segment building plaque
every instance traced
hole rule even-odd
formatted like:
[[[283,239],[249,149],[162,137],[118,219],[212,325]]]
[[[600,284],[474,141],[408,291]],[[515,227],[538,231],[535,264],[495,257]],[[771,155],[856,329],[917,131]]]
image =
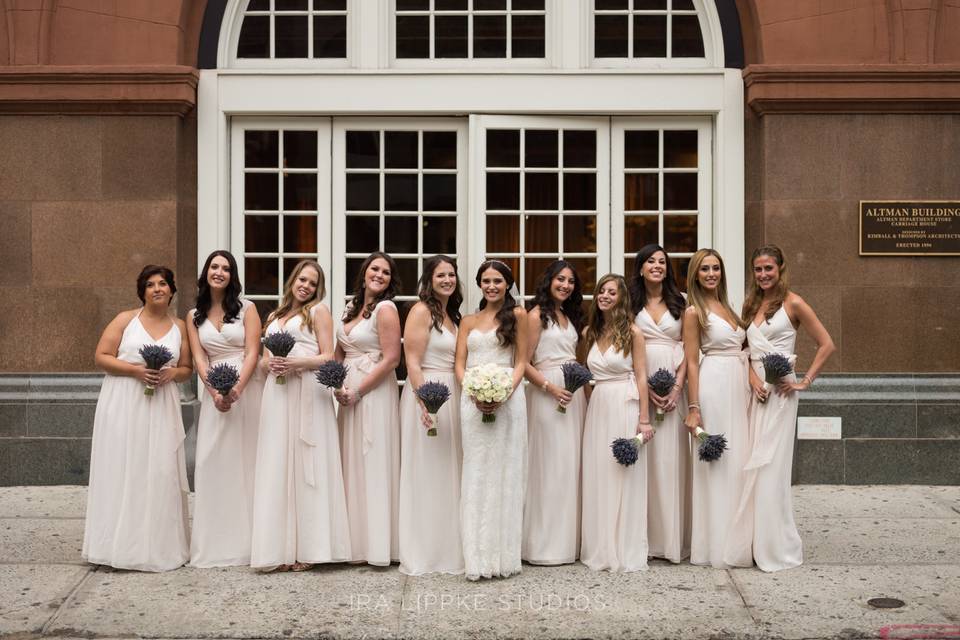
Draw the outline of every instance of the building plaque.
[[[960,201],[860,201],[860,255],[867,256],[897,255],[914,256],[960,256]]]
[[[821,417],[798,417],[797,422],[797,439],[822,440],[839,440],[842,436],[842,419],[839,417]]]

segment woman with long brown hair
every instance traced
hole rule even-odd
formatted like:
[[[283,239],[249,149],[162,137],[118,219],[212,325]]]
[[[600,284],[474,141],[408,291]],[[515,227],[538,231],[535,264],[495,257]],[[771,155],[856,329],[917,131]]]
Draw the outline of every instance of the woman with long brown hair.
[[[580,349],[596,381],[587,410],[583,437],[581,561],[591,569],[628,572],[647,569],[647,471],[646,448],[640,445],[638,459],[633,465],[625,467],[618,464],[611,453],[611,442],[618,438],[632,438],[641,434],[644,444],[655,436],[650,421],[647,394],[644,335],[633,321],[629,292],[624,277],[608,273],[597,283]]]
[[[693,434],[699,426],[711,434],[725,434],[729,447],[719,460],[708,462],[694,460],[692,478],[690,563],[720,568],[752,565],[749,556],[729,554],[728,549],[740,549],[742,538],[750,532],[734,526],[734,517],[745,476],[743,469],[749,452],[747,353],[743,349],[745,334],[741,321],[728,302],[726,276],[721,256],[713,249],[701,249],[692,256],[687,279],[687,294],[690,305],[684,312],[683,341],[687,365],[688,397],[688,412],[685,423]]]

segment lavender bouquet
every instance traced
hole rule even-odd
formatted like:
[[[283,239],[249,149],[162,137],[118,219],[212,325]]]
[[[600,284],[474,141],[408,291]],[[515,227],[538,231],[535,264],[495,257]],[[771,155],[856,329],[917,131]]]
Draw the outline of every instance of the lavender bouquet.
[[[174,357],[170,349],[163,345],[151,344],[141,346],[139,353],[145,362],[146,368],[158,371]],[[155,387],[147,384],[144,389],[144,395],[151,396],[155,395]]]
[[[672,390],[676,382],[676,377],[672,372],[664,368],[659,368],[654,374],[648,377],[648,387],[657,395],[663,397],[667,396]],[[658,423],[663,421],[665,416],[665,412],[661,407],[656,407],[654,420]]]
[[[645,444],[642,433],[630,438],[617,438],[611,443],[611,447],[614,457],[618,463],[624,466],[631,466],[637,462],[639,455],[639,448]]]
[[[331,359],[324,362],[314,371],[315,379],[321,384],[332,389],[341,389],[348,373],[349,367],[336,360]]]
[[[770,391],[773,385],[777,383],[783,378],[793,372],[793,366],[788,357],[778,353],[770,353],[760,358],[764,368],[765,386],[766,391]]]
[[[563,373],[565,390],[571,393],[575,393],[579,389],[589,383],[593,378],[592,372],[585,366],[575,361],[561,364],[561,369]],[[566,408],[558,403],[557,411],[566,414]]]
[[[727,448],[727,440],[723,434],[711,435],[701,428],[697,427],[695,434],[700,443],[698,449],[699,460],[707,462],[712,462],[719,459]]]
[[[296,339],[289,333],[283,330],[266,335],[261,341],[264,347],[270,351],[275,357],[286,357],[296,344]],[[276,375],[276,384],[286,384],[286,380],[284,375]]]
[[[239,381],[239,373],[237,368],[227,363],[221,363],[210,368],[207,373],[207,383],[223,397],[226,398]]]
[[[442,405],[450,398],[450,390],[446,384],[439,382],[428,381],[421,385],[416,391],[416,395],[424,404],[430,417],[432,426],[427,431],[427,436],[437,436],[437,427],[438,419],[437,414]]]

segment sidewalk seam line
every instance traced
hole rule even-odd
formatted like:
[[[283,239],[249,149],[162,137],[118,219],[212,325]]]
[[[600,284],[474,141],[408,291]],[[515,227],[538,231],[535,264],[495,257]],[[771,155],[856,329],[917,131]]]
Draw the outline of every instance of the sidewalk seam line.
[[[47,621],[40,630],[40,636],[46,636],[53,625],[67,606],[73,602],[78,592],[90,577],[99,569],[95,565],[90,568],[70,591],[67,596],[51,617]]]
[[[725,571],[729,579],[754,625],[762,637],[763,633],[763,627],[761,623],[754,614],[753,609],[746,601],[744,596],[735,578],[732,570],[728,567]]]

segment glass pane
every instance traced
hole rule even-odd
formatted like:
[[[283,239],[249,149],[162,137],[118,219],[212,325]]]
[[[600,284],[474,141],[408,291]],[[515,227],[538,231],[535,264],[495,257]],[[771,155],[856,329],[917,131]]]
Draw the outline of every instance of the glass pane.
[[[673,0],[672,7],[674,11],[681,10],[695,10],[693,0]]]
[[[281,281],[284,285],[299,262],[305,259],[310,259],[312,258],[294,257],[291,256],[282,258],[282,277]]]
[[[554,262],[555,258],[526,258],[524,261],[524,280],[522,293],[525,295],[530,295],[534,294],[540,279],[550,264]]]
[[[473,54],[475,58],[506,58],[506,15],[495,15],[493,16],[475,16],[473,22],[473,40],[474,50]]]
[[[690,262],[690,258],[672,258],[670,259],[678,285],[681,291],[686,292],[687,290],[687,276]]]
[[[418,168],[418,133],[414,131],[386,131],[384,135],[384,163],[386,168]]]
[[[595,0],[595,10],[628,10],[628,0]]]
[[[345,290],[349,296],[354,290],[354,285],[363,262],[364,262],[365,258],[350,258],[346,260],[346,267],[344,277]]]
[[[418,271],[418,259],[397,259],[397,272],[394,279],[399,278],[401,285],[399,291],[400,295],[416,295],[417,291],[417,284],[419,276]]]
[[[658,130],[648,131],[639,130],[637,131],[626,131],[624,135],[624,160],[626,168],[655,168],[659,166],[658,152],[659,138]]]
[[[634,23],[633,44],[634,48],[633,56],[638,58],[647,57],[666,57],[666,15],[647,15],[641,14],[633,16]]]
[[[424,11],[429,10],[430,0],[397,0],[397,11]]]
[[[524,207],[528,210],[557,210],[559,205],[559,194],[558,173],[525,173],[525,186]]]
[[[545,17],[541,15],[516,15],[512,17],[511,54],[513,58],[543,58],[545,54]]]
[[[697,210],[697,188],[698,178],[697,173],[684,173],[680,174],[664,174],[664,210]]]
[[[520,167],[520,139],[518,130],[498,130],[492,129],[487,131],[486,142],[486,167]]]
[[[275,19],[275,58],[306,58],[308,53],[308,26],[307,17],[298,15],[290,16],[277,15]]]
[[[530,253],[559,252],[558,224],[559,226],[558,215],[527,215],[525,219],[525,235],[524,250]]]
[[[515,11],[523,11],[527,10],[542,11],[544,10],[544,0],[512,0],[512,9]]]
[[[270,58],[269,39],[269,16],[244,16],[238,41],[237,52],[237,58]]]
[[[317,174],[292,174],[288,173],[284,177],[284,210],[308,210],[315,211],[317,207]]]
[[[379,216],[346,216],[346,253],[369,253],[379,249]]]
[[[418,209],[418,178],[417,174],[407,175],[384,175],[384,211],[414,211]]]
[[[248,210],[277,210],[279,203],[279,194],[278,173],[245,173],[244,207]]]
[[[468,3],[467,0],[435,0],[435,11],[466,11],[468,7]]]
[[[626,174],[624,178],[624,207],[626,211],[647,210],[658,210],[658,174]]]
[[[563,205],[564,210],[596,210],[596,178],[594,173],[565,173],[563,177],[564,184]]]
[[[558,132],[554,130],[526,130],[525,135],[525,167],[558,167]]]
[[[455,169],[457,165],[457,132],[423,132],[423,167],[430,169]]]
[[[428,174],[423,176],[423,211],[456,211],[457,202],[456,191],[456,174]]]
[[[279,133],[275,131],[262,131],[246,130],[245,135],[245,167],[250,168],[274,168],[279,167]]]
[[[279,216],[247,215],[244,219],[244,248],[246,252],[278,252],[278,233]]]
[[[379,149],[379,131],[346,131],[346,168],[380,168]]]
[[[278,307],[278,301],[274,299],[272,300],[255,300],[254,303],[261,320],[265,325],[265,321],[269,314],[273,312]]]
[[[423,220],[423,253],[428,254],[438,253],[449,254],[456,254],[456,217],[425,216]]]
[[[367,210],[376,211],[380,209],[379,192],[379,176],[375,174],[347,174],[345,178],[346,182],[346,209],[350,211]]]
[[[347,24],[347,19],[345,15],[323,15],[313,17],[314,25],[314,49],[313,54],[315,58],[346,58]]]
[[[279,287],[278,266],[278,258],[256,258],[246,257],[245,262],[244,284],[246,293],[251,295],[264,294],[277,295]]]
[[[628,40],[629,36],[628,15],[595,15],[594,57],[599,58],[626,58],[628,54]]]
[[[563,246],[562,250],[564,253],[597,252],[596,234],[597,230],[597,217],[592,215],[563,215]]]
[[[269,11],[270,7],[270,0],[250,0],[247,7],[247,11]]]
[[[519,173],[491,173],[487,172],[486,177],[486,209],[491,210],[519,210]]]
[[[435,58],[466,58],[468,54],[467,30],[467,15],[461,15],[449,16],[439,15],[434,17],[435,23],[435,32],[434,54]]]
[[[697,15],[672,15],[672,56],[677,57],[704,57],[704,47]]]
[[[625,242],[624,251],[627,253],[634,253],[647,244],[654,243],[659,243],[658,230],[658,216],[625,216]]]
[[[693,215],[676,216],[667,214],[664,218],[664,247],[668,253],[680,252],[685,253],[694,253],[697,249],[697,216]]]
[[[581,281],[581,290],[583,294],[592,294],[596,286],[597,278],[597,267],[596,258],[568,258],[568,261],[573,264]]]
[[[384,250],[389,253],[418,253],[418,231],[419,219],[415,216],[386,216],[384,220]]]
[[[516,253],[520,251],[519,238],[519,225],[520,215],[488,215],[485,217],[486,223],[486,248],[488,253]]]
[[[596,166],[596,132],[591,130],[564,130],[563,135],[563,166],[571,168],[592,168]]]
[[[494,257],[508,266],[518,281],[517,284],[518,288],[522,286],[522,282],[519,282],[520,276],[520,259],[516,257],[505,257],[492,255],[492,252],[488,251],[486,256],[490,258]],[[475,281],[471,279],[470,284],[472,285]]]
[[[308,4],[307,0],[275,0],[275,11],[306,11],[308,8]]]
[[[644,11],[649,10],[658,10],[662,11],[666,10],[666,0],[634,0],[634,10],[640,10]]]
[[[675,131],[665,130],[664,135],[664,167],[677,168],[698,168],[698,134],[697,130],[689,131]]]
[[[284,131],[284,167],[297,168],[317,168],[317,131]]]
[[[429,16],[409,16],[397,15],[396,20],[396,58],[429,58]]]
[[[346,0],[314,0],[314,11],[346,11]]]
[[[317,228],[318,222],[316,216],[284,216],[283,220],[284,230],[284,251],[292,253],[317,253]]]
[[[506,10],[506,0],[474,0],[474,10],[477,11],[502,10]]]

